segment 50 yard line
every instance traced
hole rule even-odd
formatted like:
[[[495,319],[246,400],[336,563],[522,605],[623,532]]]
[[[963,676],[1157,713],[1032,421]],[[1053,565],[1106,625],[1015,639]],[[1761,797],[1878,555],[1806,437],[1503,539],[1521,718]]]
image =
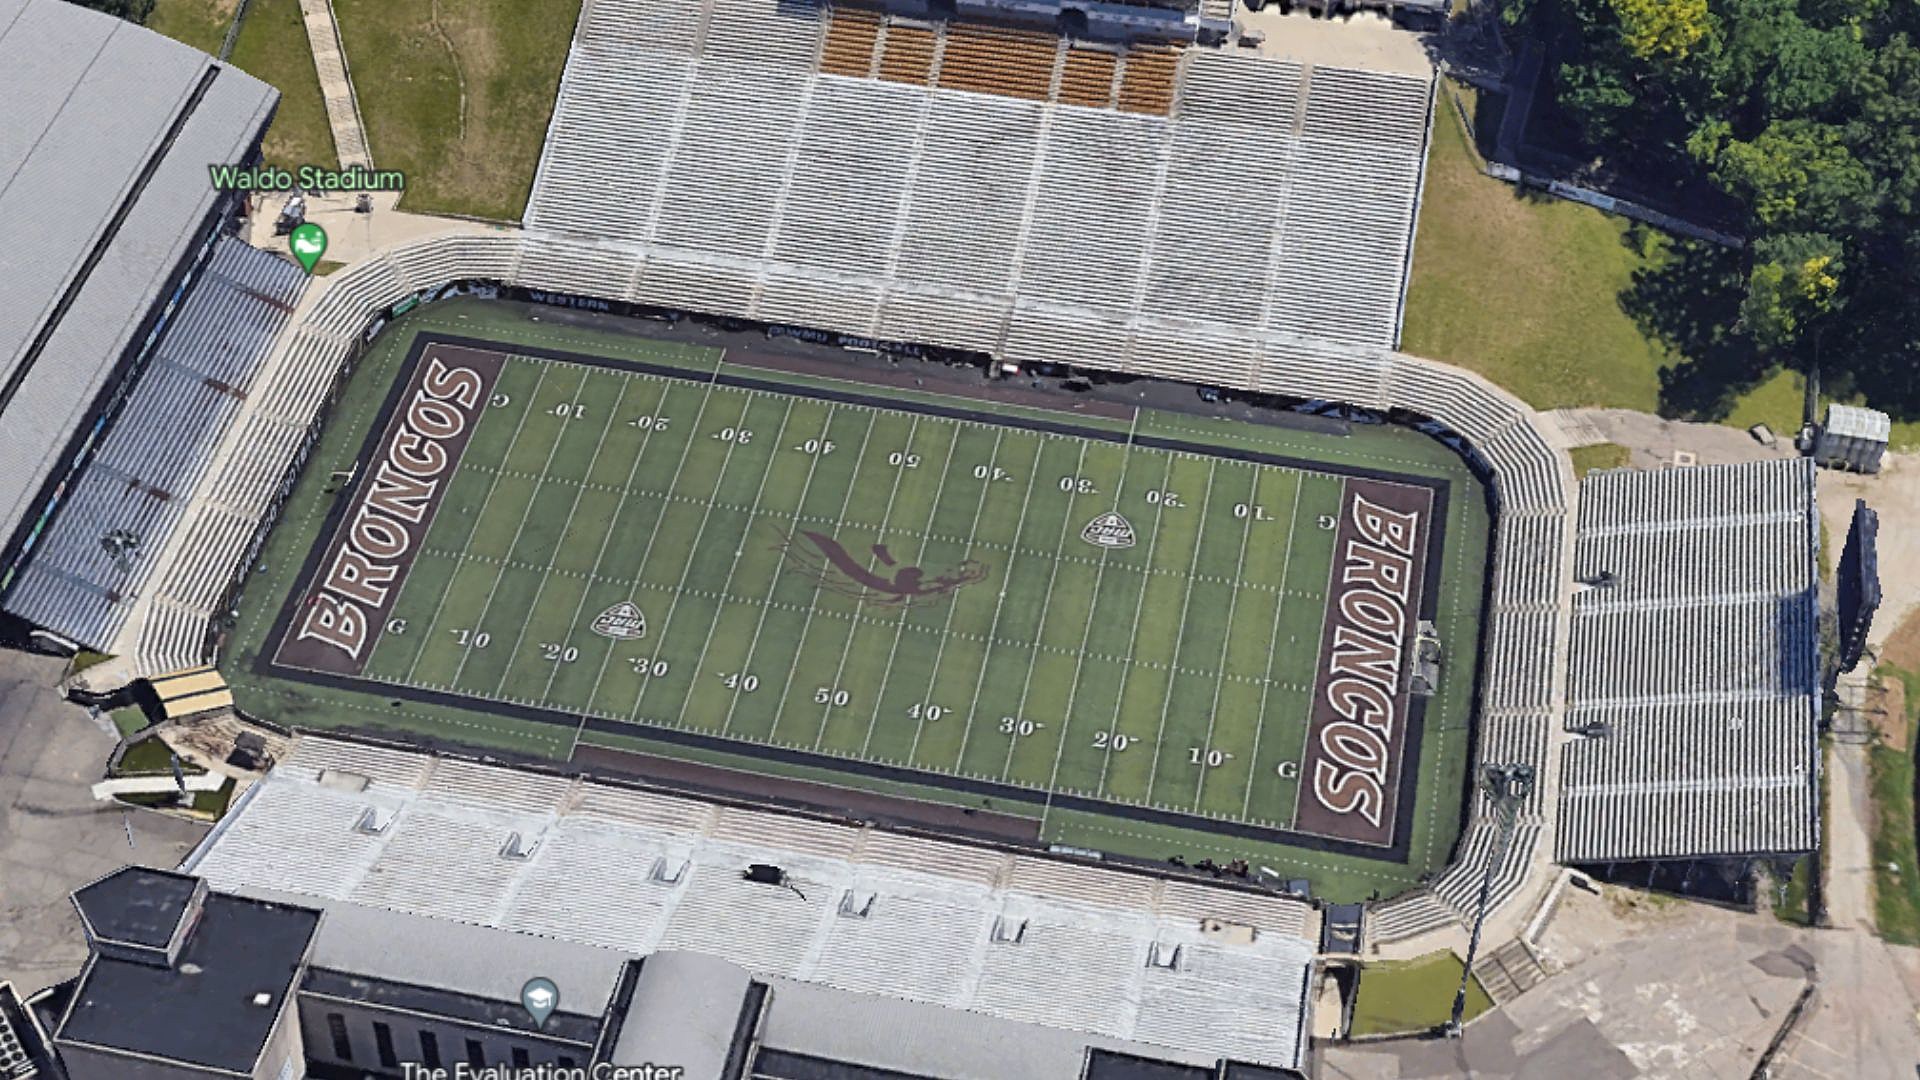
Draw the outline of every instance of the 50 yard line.
[[[743,691],[742,684],[752,672],[752,663],[769,613],[772,609],[772,597],[781,577],[777,566],[770,579],[766,594],[762,599],[754,633],[736,676],[728,708],[720,729],[722,735],[727,735]],[[827,451],[824,447],[836,412],[836,405],[829,400],[818,438],[822,448],[810,456],[808,471],[793,513],[790,533],[797,528],[820,461]]]
[[[879,687],[875,694],[875,702],[861,750],[861,757],[867,757],[901,642],[911,610],[910,604],[903,607]],[[949,428],[951,435],[949,446],[922,533],[915,559],[916,565],[924,561],[942,496],[952,466],[953,458],[964,429],[954,424]],[[949,612],[954,598],[948,596]]]

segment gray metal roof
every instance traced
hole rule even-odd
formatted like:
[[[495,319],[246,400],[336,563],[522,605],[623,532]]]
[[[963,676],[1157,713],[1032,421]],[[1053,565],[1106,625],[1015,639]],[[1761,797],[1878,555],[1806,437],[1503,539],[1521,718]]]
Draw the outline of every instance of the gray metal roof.
[[[1888,414],[1875,409],[1831,403],[1828,408],[1825,426],[1826,433],[1885,443],[1890,439],[1891,422]]]
[[[271,87],[186,46],[117,19],[55,0],[0,0],[0,99],[8,102],[8,121],[0,127],[0,376],[0,525],[11,533],[102,388],[173,270],[190,254],[215,199],[206,171],[208,163],[238,161],[261,131],[278,96]]]

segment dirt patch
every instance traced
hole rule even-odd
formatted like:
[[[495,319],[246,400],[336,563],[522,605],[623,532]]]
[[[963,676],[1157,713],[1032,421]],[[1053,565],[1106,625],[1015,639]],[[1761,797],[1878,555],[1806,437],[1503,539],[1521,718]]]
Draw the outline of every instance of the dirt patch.
[[[885,795],[813,782],[741,771],[624,750],[580,744],[570,761],[598,773],[635,777],[697,795],[718,795],[745,801],[819,811],[854,820],[897,825],[1026,845],[1039,844],[1039,823],[1036,819]]]
[[[1880,662],[1912,672],[1920,672],[1920,608],[1916,608],[1890,633],[1879,651]]]

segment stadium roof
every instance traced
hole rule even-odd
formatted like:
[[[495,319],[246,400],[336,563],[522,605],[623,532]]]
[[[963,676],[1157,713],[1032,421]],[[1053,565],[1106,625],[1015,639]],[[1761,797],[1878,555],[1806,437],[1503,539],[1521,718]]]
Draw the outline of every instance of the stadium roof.
[[[57,0],[0,0],[0,101],[6,102],[6,121],[0,125],[0,536],[15,531],[178,266],[191,252],[216,198],[206,170],[209,163],[238,161],[259,136],[279,96],[271,87],[186,46],[126,22]]]
[[[1817,839],[1818,612],[1816,555],[1819,529],[1812,460],[1797,459],[1711,468],[1604,472],[1582,483],[1575,557],[1575,577],[1600,584],[1575,595],[1566,727],[1579,735],[1564,750],[1558,837],[1558,861],[1569,863],[1806,852]]]
[[[1000,1021],[1064,1029],[1086,1044],[1151,1048],[1159,1057],[1228,1058],[1294,1068],[1304,1050],[1305,999],[1316,934],[1307,905],[1277,896],[1181,882],[760,811],[733,809],[600,783],[308,736],[238,804],[186,865],[215,889],[340,911],[348,905],[529,935],[571,943],[556,961],[585,1002],[604,1000],[611,948],[638,954],[684,949],[725,959],[756,976],[969,1011]],[[497,977],[482,965],[430,964],[447,990],[498,994]],[[442,934],[402,934],[432,955],[452,955],[469,931],[449,925]],[[421,960],[380,958],[384,977],[422,983]],[[793,889],[742,879],[752,863],[778,864]],[[1251,942],[1203,929],[1206,918],[1256,928]]]

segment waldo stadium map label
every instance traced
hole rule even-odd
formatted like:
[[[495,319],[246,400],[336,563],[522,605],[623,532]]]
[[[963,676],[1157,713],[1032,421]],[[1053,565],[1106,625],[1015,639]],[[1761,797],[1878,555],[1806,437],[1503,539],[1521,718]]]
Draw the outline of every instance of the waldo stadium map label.
[[[309,572],[309,583],[291,627],[278,652],[277,662],[304,669],[347,675],[359,674],[395,603],[399,587],[416,556],[505,359],[498,353],[441,345],[429,350],[406,384],[374,454],[358,463],[352,497],[339,517],[332,541]]]
[[[1383,846],[1392,844],[1410,705],[1404,661],[1414,637],[1420,605],[1433,494],[1424,488],[1353,478],[1347,482],[1338,523],[1330,594],[1327,604],[1296,817],[1296,828],[1330,837]]]

